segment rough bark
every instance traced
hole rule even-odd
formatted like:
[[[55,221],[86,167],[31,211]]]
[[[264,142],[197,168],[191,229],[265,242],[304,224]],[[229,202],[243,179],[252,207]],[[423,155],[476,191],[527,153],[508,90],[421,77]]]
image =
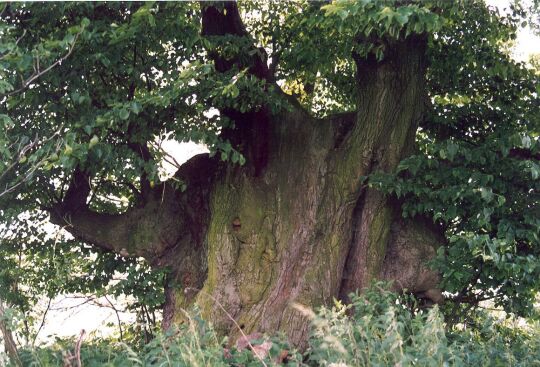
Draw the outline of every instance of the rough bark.
[[[426,40],[419,36],[410,36],[399,41],[388,42],[384,61],[357,58],[358,77],[355,81],[359,92],[358,112],[317,120],[296,105],[273,116],[266,107],[245,113],[230,110],[222,112],[235,121],[236,128],[222,133],[241,148],[248,162],[245,166],[221,165],[205,155],[195,157],[179,170],[178,176],[189,185],[185,193],[178,192],[166,183],[149,191],[138,205],[120,215],[92,213],[85,201],[90,189],[85,173],[76,169],[71,186],[63,202],[51,210],[52,220],[83,240],[106,250],[144,257],[154,266],[169,266],[172,270],[166,291],[164,326],[181,321],[183,315],[178,310],[197,302],[205,317],[213,321],[218,330],[236,337],[239,333],[217,303],[227,310],[246,333],[283,331],[298,345],[305,343],[308,333],[309,321],[291,305],[295,303],[316,307],[366,287],[374,279],[392,280],[396,290],[416,293],[440,302],[440,293],[437,289],[438,276],[425,265],[442,241],[440,230],[424,218],[402,219],[398,201],[363,186],[364,177],[375,171],[391,172],[403,158],[413,151],[415,131],[425,111],[424,58]],[[222,10],[211,5],[203,6],[203,34],[210,36],[228,35],[247,36],[234,3],[225,3]],[[273,82],[263,58],[249,61],[251,72],[259,78]],[[223,59],[217,54],[211,54],[219,71],[225,71],[240,61]]]
[[[401,219],[399,207],[378,191],[362,188],[362,178],[375,170],[392,171],[403,157],[413,151],[415,130],[423,115],[425,98],[423,57],[425,40],[411,37],[393,47],[393,52],[381,63],[374,60],[359,61],[358,87],[360,91],[359,112],[349,121],[350,115],[324,120],[313,119],[301,110],[287,112],[273,118],[270,125],[268,162],[261,176],[254,176],[239,168],[230,167],[215,184],[210,205],[211,217],[208,233],[208,277],[197,299],[205,314],[224,330],[229,331],[233,325],[214,304],[220,302],[247,332],[283,330],[295,343],[305,341],[309,326],[303,315],[290,306],[294,302],[313,307],[367,286],[373,278],[381,278],[395,281],[395,289],[432,295],[437,284],[437,275],[426,267],[425,261],[432,256],[440,240],[434,228]]]
[[[90,209],[86,200],[91,189],[90,178],[78,169],[74,172],[72,181],[63,201],[49,210],[51,222],[63,227],[76,238],[104,250],[118,253],[125,257],[132,256],[144,257],[154,267],[166,268],[171,270],[166,291],[167,302],[164,306],[164,326],[169,327],[176,303],[175,299],[180,297],[182,305],[189,303],[192,298],[181,295],[175,297],[170,290],[179,282],[184,286],[198,288],[202,287],[206,272],[206,232],[209,220],[208,199],[213,181],[220,170],[219,163],[204,153],[192,158],[182,166],[176,174],[176,179],[187,183],[187,190],[181,192],[168,183],[164,183],[149,190],[134,207],[121,214],[98,213]]]

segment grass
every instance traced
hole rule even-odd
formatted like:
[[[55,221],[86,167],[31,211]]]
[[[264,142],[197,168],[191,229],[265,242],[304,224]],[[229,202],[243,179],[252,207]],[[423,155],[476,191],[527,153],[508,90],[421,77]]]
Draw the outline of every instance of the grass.
[[[79,351],[75,347],[77,340],[59,340],[53,346],[20,351],[24,366],[78,366],[76,358],[80,355],[81,365],[86,367],[101,366],[201,366],[274,366],[279,365],[311,367],[380,366],[540,366],[540,327],[535,323],[525,329],[505,325],[504,321],[497,321],[484,314],[478,314],[476,327],[447,331],[441,312],[436,308],[411,312],[410,299],[391,293],[379,284],[361,295],[352,295],[352,304],[346,305],[336,302],[333,307],[320,309],[317,313],[306,311],[312,318],[312,331],[308,350],[302,354],[295,350],[279,337],[262,337],[257,340],[251,340],[252,345],[242,349],[229,348],[227,339],[217,335],[211,326],[194,313],[190,314],[188,321],[176,331],[158,335],[148,344],[139,347],[102,339],[84,343]]]

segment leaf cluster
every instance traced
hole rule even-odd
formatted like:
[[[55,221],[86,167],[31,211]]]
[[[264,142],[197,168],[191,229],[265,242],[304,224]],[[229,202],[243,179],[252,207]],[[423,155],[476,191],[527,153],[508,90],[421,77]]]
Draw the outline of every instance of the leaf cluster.
[[[513,40],[522,18],[517,10],[507,17],[500,17],[497,11],[477,4],[455,15],[448,24],[439,31],[430,48],[431,61],[428,80],[432,105],[431,113],[420,123],[421,129],[417,135],[418,152],[400,163],[397,172],[390,174],[380,172],[371,176],[369,184],[397,197],[402,203],[403,216],[425,215],[440,223],[446,230],[449,245],[439,249],[439,255],[434,265],[443,274],[443,286],[455,302],[464,302],[474,307],[483,300],[491,299],[505,310],[531,316],[538,287],[540,264],[540,211],[538,199],[540,170],[539,160],[540,156],[539,128],[540,106],[538,90],[539,80],[536,71],[511,59],[503,46]]]

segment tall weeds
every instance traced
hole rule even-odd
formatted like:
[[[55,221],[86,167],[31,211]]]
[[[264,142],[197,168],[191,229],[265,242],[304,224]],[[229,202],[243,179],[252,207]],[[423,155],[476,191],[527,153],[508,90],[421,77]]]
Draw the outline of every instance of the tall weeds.
[[[390,293],[382,284],[377,284],[361,295],[351,295],[351,304],[347,305],[336,302],[333,307],[320,309],[317,313],[307,312],[312,319],[312,330],[308,350],[303,354],[298,353],[280,337],[263,337],[252,340],[249,347],[239,350],[225,338],[219,337],[209,324],[200,318],[196,312],[187,315],[185,323],[176,331],[158,335],[147,345],[139,347],[102,340],[94,340],[83,345],[80,351],[81,362],[83,367],[106,366],[172,366],[176,367],[237,366],[274,366],[278,365],[315,367],[400,366],[540,366],[540,326],[532,322],[526,327],[511,327],[486,315],[479,315],[477,327],[450,331],[446,329],[442,315],[437,307],[425,310],[415,308],[411,298]],[[66,355],[71,355],[75,340],[59,340],[54,346],[20,351],[23,366],[66,366]],[[264,355],[251,349],[259,347],[264,351]]]

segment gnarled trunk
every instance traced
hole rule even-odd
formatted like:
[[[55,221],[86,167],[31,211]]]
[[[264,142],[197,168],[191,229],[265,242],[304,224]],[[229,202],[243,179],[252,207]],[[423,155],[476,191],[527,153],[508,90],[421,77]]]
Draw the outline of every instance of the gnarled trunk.
[[[392,280],[396,289],[428,294],[437,298],[437,275],[424,264],[435,254],[435,247],[442,242],[438,231],[423,220],[411,221],[402,219],[398,203],[379,192],[362,187],[363,177],[376,170],[393,171],[401,159],[413,150],[416,127],[423,115],[425,99],[423,54],[425,40],[418,38],[410,38],[397,45],[382,64],[374,60],[358,61],[359,77],[356,82],[360,91],[359,112],[322,120],[314,119],[299,109],[268,118],[267,149],[264,167],[227,167],[213,184],[209,207],[207,242],[207,275],[202,289],[195,298],[206,317],[227,333],[238,334],[229,318],[217,305],[218,301],[247,333],[258,331],[284,331],[294,343],[306,341],[308,322],[291,304],[298,303],[312,307],[324,304],[368,285],[373,278]],[[183,294],[190,283],[182,282],[186,273],[179,269],[175,308],[185,306]],[[256,127],[262,121],[254,120],[241,122]],[[255,115],[243,115],[247,120]]]
[[[367,286],[374,279],[393,280],[395,288],[425,295],[435,301],[440,299],[437,274],[427,268],[426,263],[442,240],[438,229],[422,218],[404,220],[401,216],[399,202],[363,185],[364,177],[375,171],[392,172],[401,160],[413,151],[415,132],[425,110],[424,59],[426,40],[420,36],[407,36],[398,41],[386,41],[385,59],[379,62],[373,55],[355,59],[359,74],[355,81],[359,96],[357,113],[339,115],[324,119],[315,119],[296,105],[273,116],[266,107],[252,112],[221,111],[235,121],[236,130],[224,131],[224,136],[243,149],[247,162],[246,166],[226,165],[204,155],[196,156],[182,167],[176,175],[188,183],[187,192],[178,192],[166,183],[147,191],[139,204],[122,215],[113,216],[94,213],[85,206],[90,184],[84,172],[76,171],[63,203],[51,211],[51,220],[68,228],[74,235],[99,247],[126,255],[145,256],[153,266],[167,266],[172,270],[167,289],[164,316],[164,327],[182,320],[181,308],[187,308],[195,302],[202,308],[203,314],[225,333],[238,335],[230,316],[248,333],[284,331],[293,343],[301,345],[307,340],[309,321],[291,305],[296,302],[311,307],[322,305]],[[223,11],[211,6],[203,6],[203,34],[211,36],[227,35],[246,36],[235,3],[226,3]],[[210,53],[219,71],[226,71],[236,63],[242,68],[249,66],[252,74],[272,84],[272,77],[260,59],[246,66]]]

